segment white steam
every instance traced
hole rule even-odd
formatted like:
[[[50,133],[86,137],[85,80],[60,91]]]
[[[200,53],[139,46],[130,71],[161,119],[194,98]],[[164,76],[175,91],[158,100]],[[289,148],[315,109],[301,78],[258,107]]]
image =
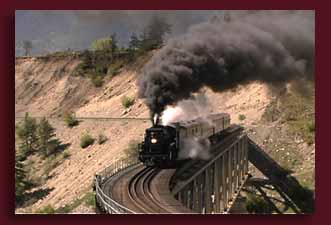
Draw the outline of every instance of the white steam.
[[[208,101],[205,95],[201,93],[199,93],[192,98],[187,100],[183,100],[179,102],[178,102],[176,106],[167,106],[165,110],[163,111],[161,119],[162,125],[168,125],[181,121],[188,121],[193,120],[197,118],[201,118],[207,121],[207,117],[211,112],[212,111]]]
[[[200,93],[196,95],[192,98],[187,100],[183,100],[179,102],[176,106],[168,106],[162,114],[161,121],[162,125],[170,125],[177,122],[183,122],[193,120],[198,118],[202,119],[201,121],[212,125],[212,121],[207,118],[212,111],[206,96]],[[207,139],[203,139],[199,137],[190,137],[192,138],[187,138],[181,141],[180,145],[181,147],[178,155],[179,159],[193,158],[197,158],[201,159],[206,160],[210,157],[209,151],[210,147],[210,141]]]
[[[206,160],[210,158],[210,154],[209,151],[210,147],[210,143],[209,139],[189,138],[181,141],[181,148],[179,152],[178,158],[181,159],[185,159],[189,158],[196,159],[196,158]]]

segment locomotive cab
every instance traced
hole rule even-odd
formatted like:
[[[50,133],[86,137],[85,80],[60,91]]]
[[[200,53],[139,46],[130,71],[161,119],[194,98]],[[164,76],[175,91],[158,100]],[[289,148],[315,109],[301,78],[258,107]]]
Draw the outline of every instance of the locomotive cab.
[[[172,127],[168,126],[163,126],[157,125],[145,130],[145,134],[144,141],[139,147],[140,151],[139,152],[139,160],[143,162],[147,166],[169,167],[173,167],[175,163],[177,157],[176,136],[176,129]]]

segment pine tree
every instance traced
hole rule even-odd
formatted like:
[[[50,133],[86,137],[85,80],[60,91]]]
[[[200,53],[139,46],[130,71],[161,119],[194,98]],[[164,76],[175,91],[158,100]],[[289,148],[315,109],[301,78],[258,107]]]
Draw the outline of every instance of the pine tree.
[[[153,49],[158,48],[162,46],[164,42],[164,36],[169,33],[171,32],[171,25],[167,23],[165,19],[158,16],[154,16],[151,20],[147,27],[147,38],[148,44],[147,44],[150,49]]]
[[[23,121],[20,125],[16,127],[16,133],[18,137],[20,140],[19,148],[23,156],[27,156],[34,152],[36,150],[37,144],[37,138],[36,134],[37,124],[36,120],[33,118],[29,117],[28,113],[26,113]]]
[[[58,145],[58,141],[55,139],[52,138],[56,136],[55,134],[55,130],[50,124],[46,118],[45,117],[40,120],[37,130],[38,144],[40,154],[45,157],[53,153],[56,149]]]
[[[92,57],[90,51],[86,50],[84,50],[83,55],[83,61],[81,65],[81,66],[83,70],[87,70],[91,68],[93,64],[92,63],[93,59],[92,61]]]
[[[25,172],[23,163],[20,160],[21,157],[18,155],[16,155],[15,160],[15,190],[16,202],[20,202],[23,198],[24,192],[26,190],[28,183],[26,180],[26,172]]]
[[[139,43],[139,50],[142,54],[143,53],[147,51],[151,50],[150,38],[149,37],[147,28],[146,27],[140,35],[139,38],[140,42]]]
[[[111,49],[112,55],[114,55],[118,50],[118,43],[116,33],[115,33],[111,35],[112,44]]]
[[[138,37],[135,33],[133,33],[130,38],[129,44],[129,48],[130,50],[134,50],[134,51],[139,49],[141,44],[141,42]]]
[[[128,49],[129,56],[129,60],[131,61],[135,59],[140,54],[138,53],[142,53],[141,50],[141,45],[142,43],[138,36],[134,33],[131,34],[129,44],[127,51]]]

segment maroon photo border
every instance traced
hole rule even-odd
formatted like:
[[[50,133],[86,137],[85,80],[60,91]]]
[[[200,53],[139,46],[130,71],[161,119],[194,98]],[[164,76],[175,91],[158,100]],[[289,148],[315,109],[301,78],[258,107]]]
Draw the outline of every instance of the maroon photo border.
[[[1,21],[0,30],[0,97],[1,101],[0,118],[0,126],[1,130],[0,137],[1,143],[0,168],[1,180],[0,191],[1,195],[0,200],[0,225],[20,224],[29,225],[59,224],[63,225],[68,224],[129,224],[165,225],[202,224],[224,224],[228,225],[237,224],[268,225],[301,225],[312,224],[321,225],[330,223],[328,216],[330,194],[329,187],[330,170],[327,166],[331,164],[331,152],[328,148],[327,143],[328,127],[331,116],[330,109],[331,101],[328,92],[331,81],[330,56],[329,52],[330,46],[330,19],[327,1],[299,0],[206,0],[199,1],[187,0],[88,0],[5,0],[1,1],[0,14]],[[316,122],[317,126],[316,137],[316,206],[314,215],[182,215],[18,215],[14,214],[15,205],[14,166],[15,98],[15,87],[14,82],[15,70],[14,66],[15,60],[14,44],[15,36],[15,10],[47,10],[86,10],[97,9],[101,10],[112,9],[169,9],[206,9],[305,9],[316,10]]]

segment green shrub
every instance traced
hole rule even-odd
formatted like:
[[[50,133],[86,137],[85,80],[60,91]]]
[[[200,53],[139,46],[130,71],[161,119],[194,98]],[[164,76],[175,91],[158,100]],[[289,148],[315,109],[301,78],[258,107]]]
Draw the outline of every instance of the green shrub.
[[[73,208],[72,208],[71,204],[66,204],[66,205],[59,207],[61,208],[56,209],[56,213],[61,214],[67,214],[71,212],[72,212]]]
[[[123,96],[121,99],[122,104],[124,108],[128,108],[134,104],[135,99],[133,98],[131,98],[127,96]]]
[[[108,69],[107,66],[108,65],[96,65],[95,70],[95,74],[101,76],[99,75],[104,75],[106,74]]]
[[[88,147],[88,146],[93,144],[95,140],[88,134],[84,134],[81,138],[80,140],[80,144],[81,148],[85,148]]]
[[[93,41],[92,46],[91,46],[94,51],[100,51],[107,50],[111,51],[114,46],[113,46],[114,44],[113,39],[110,37],[106,37],[108,38],[103,38]]]
[[[87,206],[89,206],[96,207],[95,194],[94,192],[88,192],[83,198],[84,201]]]
[[[71,113],[65,113],[63,117],[63,119],[67,126],[71,128],[78,125],[79,121],[76,118],[75,114]]]
[[[112,64],[111,64],[108,69],[108,75],[109,73],[112,77],[115,76],[121,72],[121,69],[123,66],[122,62],[117,62]]]
[[[260,196],[253,194],[248,194],[246,201],[246,208],[249,213],[256,213],[261,214],[270,213],[271,211],[269,204]]]
[[[78,198],[76,198],[76,199],[72,201],[72,202],[65,205],[57,209],[56,208],[56,213],[58,213],[65,214],[70,213],[82,203],[82,199]]]
[[[307,123],[307,128],[310,133],[311,133],[315,132],[315,121],[311,121]]]
[[[120,73],[120,69],[118,68],[111,68],[109,72],[111,75],[111,76],[115,76]]]
[[[69,158],[71,155],[69,151],[67,150],[66,149],[63,153],[63,159]]]
[[[101,134],[99,134],[98,137],[98,144],[100,145],[106,142],[108,139],[105,135]]]
[[[104,81],[103,82],[103,77],[99,75],[95,75],[97,76],[92,76],[91,79],[92,82],[95,87],[101,87],[103,85]]]
[[[239,118],[240,121],[242,121],[246,119],[245,115],[241,114],[240,114],[238,118]]]
[[[48,205],[36,211],[36,213],[41,214],[53,214],[55,213],[55,209],[50,205]]]
[[[17,154],[16,157],[15,159],[21,162],[27,159],[27,156],[21,154]],[[17,153],[17,149],[16,152]]]
[[[61,207],[56,210],[56,213],[70,213],[76,208],[83,203],[84,203],[88,206],[92,206],[94,209],[96,206],[95,197],[95,193],[93,192],[87,192],[83,197],[79,198],[77,198],[73,201],[72,202],[65,205]]]

